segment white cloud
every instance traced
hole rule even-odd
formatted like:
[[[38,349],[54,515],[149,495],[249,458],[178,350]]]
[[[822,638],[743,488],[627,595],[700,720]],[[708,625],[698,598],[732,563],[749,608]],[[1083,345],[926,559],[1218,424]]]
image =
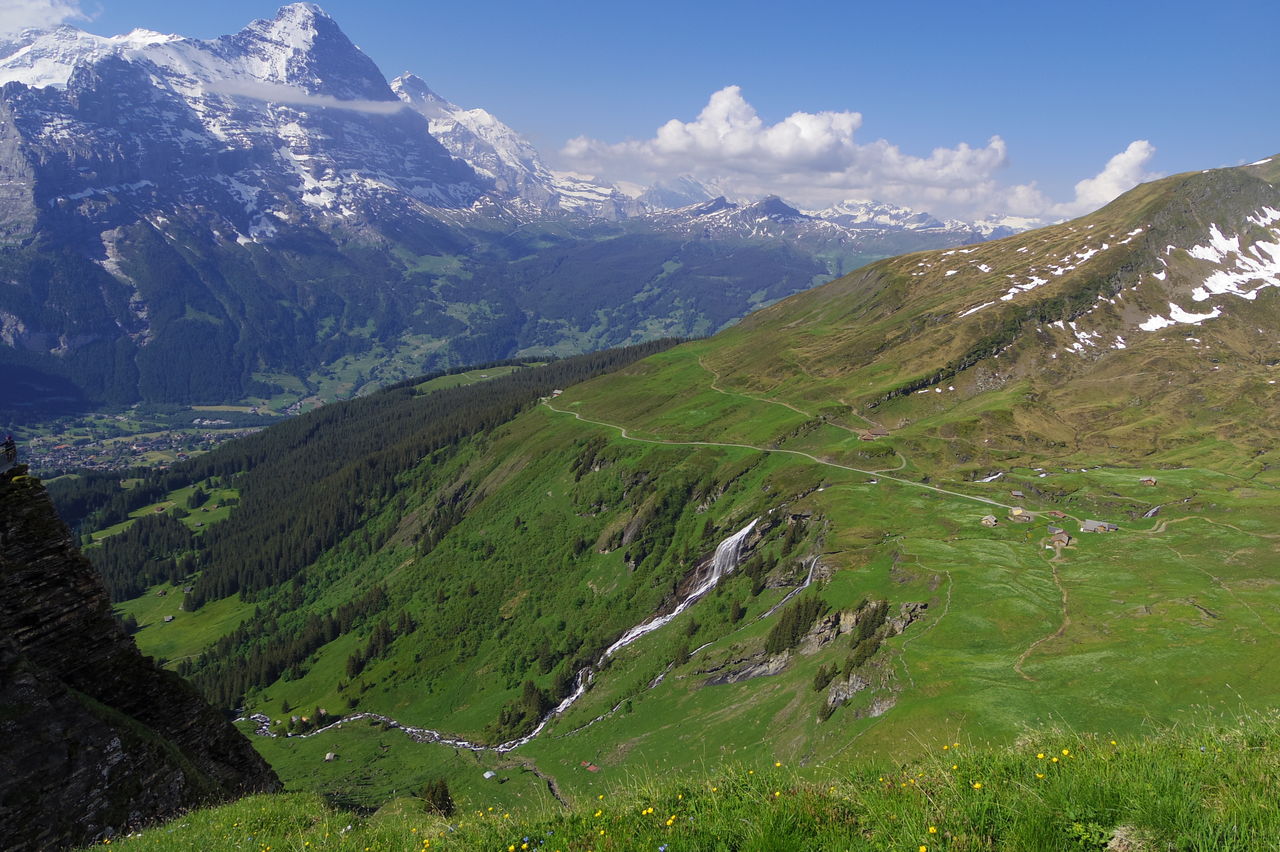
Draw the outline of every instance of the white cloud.
[[[610,179],[648,183],[689,173],[704,181],[712,180],[744,197],[775,193],[811,209],[851,198],[890,201],[945,215],[981,216],[992,213],[1058,217],[1079,214],[1102,204],[1149,176],[1142,169],[1155,150],[1147,141],[1137,142],[1111,160],[1100,175],[1078,183],[1074,201],[1057,205],[1033,184],[1004,185],[996,177],[1007,164],[1007,145],[998,135],[978,148],[962,142],[952,147],[938,147],[926,156],[916,156],[883,139],[864,143],[855,138],[864,121],[860,112],[798,112],[772,125],[765,123],[735,85],[716,91],[694,121],[673,119],[662,125],[650,139],[612,144],[581,136],[568,141],[560,153],[570,167]]]
[[[1156,148],[1147,140],[1135,140],[1122,152],[1113,156],[1098,175],[1081,181],[1075,184],[1075,201],[1055,206],[1056,211],[1062,216],[1078,216],[1102,206],[1124,192],[1143,182],[1159,176],[1155,173],[1148,173],[1144,168],[1155,154]]]
[[[385,101],[350,99],[340,99],[333,96],[309,93],[302,89],[286,85],[244,78],[236,78],[217,81],[207,85],[207,89],[211,92],[291,105],[343,109],[383,115],[393,114],[409,107],[400,100]]]
[[[88,20],[89,16],[82,11],[78,0],[0,0],[0,32],[15,32],[25,28],[45,28],[76,20]]]

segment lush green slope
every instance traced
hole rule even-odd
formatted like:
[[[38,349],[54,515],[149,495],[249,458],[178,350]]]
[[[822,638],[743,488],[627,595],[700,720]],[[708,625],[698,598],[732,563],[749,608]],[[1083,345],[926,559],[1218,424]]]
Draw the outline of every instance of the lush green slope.
[[[368,850],[472,849],[615,850],[863,850],[1101,850],[1253,850],[1271,848],[1280,828],[1270,791],[1277,774],[1275,720],[1267,716],[1235,724],[1153,731],[1145,738],[1084,737],[1056,730],[1028,732],[1012,747],[988,750],[957,742],[927,742],[928,756],[906,764],[864,764],[851,772],[806,768],[769,760],[728,766],[671,779],[633,778],[622,788],[607,786],[565,808],[550,806],[510,811],[495,783],[483,792],[454,794],[457,812],[450,817],[429,814],[420,798],[399,798],[368,817],[330,809],[317,797],[302,794],[252,797],[230,806],[194,813],[166,825],[150,827],[111,844],[137,850],[294,849]]]
[[[1277,288],[1231,302],[1206,325],[1139,332],[1135,323],[1187,294],[1210,271],[1194,247],[1210,224],[1262,241],[1250,217],[1278,200],[1269,176],[1256,168],[1180,176],[1140,188],[1086,219],[988,245],[894,259],[778,304],[715,338],[676,347],[543,400],[412,450],[384,447],[383,424],[412,422],[416,405],[451,411],[408,390],[271,431],[243,457],[264,478],[231,518],[203,535],[210,547],[192,604],[239,592],[257,606],[255,615],[183,670],[226,704],[263,715],[276,733],[310,731],[317,706],[332,715],[367,713],[490,747],[530,732],[589,666],[591,686],[530,741],[509,752],[479,752],[395,730],[354,736],[367,717],[311,737],[256,740],[295,789],[322,789],[349,801],[374,805],[433,772],[470,785],[478,769],[536,768],[568,797],[642,768],[660,775],[727,760],[820,764],[834,771],[868,753],[901,760],[940,740],[1009,742],[1029,726],[1061,724],[1080,731],[1131,732],[1199,708],[1263,707],[1280,700],[1276,671],[1278,534],[1274,375]],[[754,521],[739,569],[670,623],[603,659],[601,652],[629,628],[672,609],[703,576],[716,544]],[[315,772],[327,745],[346,736],[361,757]],[[1111,534],[1081,533],[1089,518],[1119,525]],[[338,464],[322,454],[335,441],[352,452]],[[1000,295],[1056,263],[1035,287]],[[1063,526],[1073,541],[1055,547],[1049,525]],[[280,434],[287,454],[262,454]]]

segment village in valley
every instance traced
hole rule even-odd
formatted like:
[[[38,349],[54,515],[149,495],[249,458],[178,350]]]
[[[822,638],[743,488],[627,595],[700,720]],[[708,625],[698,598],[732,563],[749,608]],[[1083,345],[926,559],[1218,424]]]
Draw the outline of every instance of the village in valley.
[[[254,406],[154,406],[145,408],[138,406],[121,411],[89,413],[58,418],[38,430],[11,423],[6,430],[13,433],[21,449],[24,461],[39,475],[49,477],[76,470],[119,471],[139,467],[162,467],[211,450],[226,441],[250,435],[294,412],[281,413]]]

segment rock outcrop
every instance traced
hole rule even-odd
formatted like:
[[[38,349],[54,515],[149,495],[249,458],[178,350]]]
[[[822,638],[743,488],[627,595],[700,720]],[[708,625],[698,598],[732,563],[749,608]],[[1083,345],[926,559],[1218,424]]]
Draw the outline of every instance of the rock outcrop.
[[[20,466],[0,474],[0,816],[6,850],[47,849],[86,843],[190,807],[251,792],[277,789],[280,781],[247,740],[181,678],[141,655],[133,641],[115,622],[103,583],[76,547],[40,484]]]

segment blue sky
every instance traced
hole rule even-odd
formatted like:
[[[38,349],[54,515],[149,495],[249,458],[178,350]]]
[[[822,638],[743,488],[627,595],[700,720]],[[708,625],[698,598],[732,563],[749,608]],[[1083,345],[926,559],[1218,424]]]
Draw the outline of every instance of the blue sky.
[[[1280,151],[1280,121],[1272,79],[1280,5],[1273,2],[954,2],[682,2],[394,2],[390,0],[328,0],[321,4],[390,77],[409,69],[458,105],[483,107],[528,137],[556,164],[637,181],[691,170],[705,177],[720,167],[740,186],[775,186],[783,196],[835,194],[860,181],[902,202],[953,213],[1036,205],[1068,214],[1114,186],[1153,175],[1248,162]],[[255,17],[271,17],[278,3],[235,0],[196,4],[156,0],[81,0],[91,19],[72,22],[103,35],[144,27],[206,38],[234,31]],[[1075,184],[1104,170],[1110,158],[1128,149],[1128,156],[1082,196]],[[0,0],[0,7],[68,4],[75,0]],[[813,150],[799,150],[785,140],[816,133]],[[697,118],[718,91],[720,117]],[[663,140],[655,131],[673,118],[683,123]],[[818,117],[770,129],[796,112]],[[720,137],[736,137],[739,147],[727,150]]]

